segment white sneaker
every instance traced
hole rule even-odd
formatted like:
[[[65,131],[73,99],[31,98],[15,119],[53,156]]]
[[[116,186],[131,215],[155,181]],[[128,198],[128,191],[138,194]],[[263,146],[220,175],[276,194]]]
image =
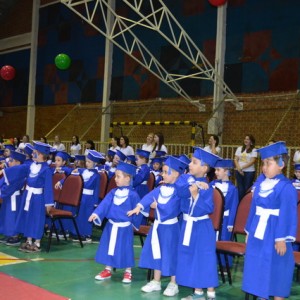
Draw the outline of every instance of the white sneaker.
[[[153,280],[149,282],[146,285],[141,288],[141,292],[142,291],[146,293],[149,293],[155,291],[160,291],[161,289],[161,283],[157,281]]]
[[[178,285],[174,283],[170,282],[167,287],[164,291],[163,294],[164,296],[168,296],[172,297],[176,295],[179,292]]]

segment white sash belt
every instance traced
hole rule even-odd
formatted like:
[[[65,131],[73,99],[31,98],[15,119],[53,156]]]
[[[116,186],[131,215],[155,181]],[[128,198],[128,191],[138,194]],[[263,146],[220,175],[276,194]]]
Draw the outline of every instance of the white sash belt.
[[[144,181],[140,184],[145,185],[147,184],[147,181]]]
[[[260,216],[260,218],[255,232],[254,237],[263,240],[266,228],[270,215],[277,216],[279,216],[280,209],[267,209],[257,206],[256,209],[256,215]]]
[[[229,209],[225,211],[224,210],[223,216],[229,216],[230,209],[229,211]]]
[[[86,195],[93,195],[94,191],[95,190],[89,189],[85,189],[84,187],[83,192],[83,194]]]
[[[154,222],[152,231],[151,244],[153,256],[154,259],[160,259],[161,257],[160,245],[158,237],[157,229],[159,225],[170,225],[174,224],[178,222],[178,218],[176,216],[175,218],[167,220],[162,222],[158,220],[155,219]]]
[[[109,244],[108,255],[112,255],[113,256],[115,251],[115,247],[117,238],[118,228],[121,227],[126,227],[131,225],[131,222],[115,222],[110,219],[108,221],[112,224],[112,228],[110,238]]]
[[[16,211],[16,198],[19,194],[20,196],[20,191],[18,190],[19,191],[15,191],[11,196],[11,211]]]
[[[183,218],[186,222],[186,225],[184,234],[183,245],[188,246],[189,246],[190,242],[191,234],[192,232],[193,222],[196,222],[202,220],[210,218],[208,217],[210,216],[206,215],[199,217],[193,217],[187,214],[183,214]]]
[[[35,195],[42,194],[43,192],[43,188],[35,188],[27,186],[26,185],[26,189],[28,192],[27,191],[26,201],[25,205],[24,210],[27,211],[29,210],[29,206],[32,195],[33,194],[37,194]]]

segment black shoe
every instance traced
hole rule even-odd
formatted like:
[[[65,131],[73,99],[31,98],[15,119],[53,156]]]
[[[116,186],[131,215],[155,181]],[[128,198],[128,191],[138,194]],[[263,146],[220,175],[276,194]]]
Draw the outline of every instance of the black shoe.
[[[7,239],[6,245],[11,246],[19,246],[21,242],[19,237],[11,237]]]

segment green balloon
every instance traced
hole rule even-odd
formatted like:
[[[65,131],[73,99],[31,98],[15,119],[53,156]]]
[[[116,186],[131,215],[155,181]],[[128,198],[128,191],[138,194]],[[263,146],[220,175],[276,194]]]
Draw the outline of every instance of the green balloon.
[[[57,68],[61,70],[65,70],[69,68],[71,63],[71,58],[66,54],[58,54],[55,58],[55,64]]]

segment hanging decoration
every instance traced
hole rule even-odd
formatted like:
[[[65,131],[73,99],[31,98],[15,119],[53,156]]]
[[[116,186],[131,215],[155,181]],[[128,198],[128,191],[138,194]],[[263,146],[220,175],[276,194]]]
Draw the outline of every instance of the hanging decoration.
[[[6,65],[2,67],[0,71],[1,78],[8,81],[14,79],[16,73],[15,68],[9,65]]]
[[[58,69],[62,70],[66,70],[70,67],[71,63],[71,59],[67,54],[61,53],[62,54],[58,54],[55,58],[55,64]]]

